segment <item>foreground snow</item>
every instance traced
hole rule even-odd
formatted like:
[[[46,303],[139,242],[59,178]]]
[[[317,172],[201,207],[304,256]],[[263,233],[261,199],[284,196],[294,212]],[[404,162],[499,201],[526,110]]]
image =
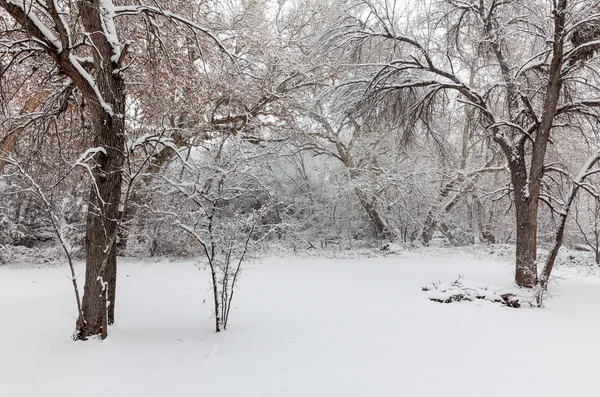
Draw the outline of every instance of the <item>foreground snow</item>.
[[[596,363],[600,354],[600,278],[565,273],[552,291],[554,296],[544,309],[512,309],[485,301],[442,304],[429,301],[420,287],[435,281],[451,282],[461,273],[471,281],[508,288],[513,268],[505,262],[426,257],[409,254],[403,258],[338,259],[292,258],[266,260],[245,271],[227,332],[213,334],[207,276],[190,262],[157,263],[125,260],[120,266],[116,323],[106,341],[72,342],[69,337],[73,329],[75,310],[66,268],[34,269],[0,269],[0,396],[108,396],[261,396],[445,396],[596,396]]]

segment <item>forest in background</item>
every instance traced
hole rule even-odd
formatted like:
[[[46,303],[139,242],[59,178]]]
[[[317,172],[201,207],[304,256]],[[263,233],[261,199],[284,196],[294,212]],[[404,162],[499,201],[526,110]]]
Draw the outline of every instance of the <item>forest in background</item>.
[[[216,327],[224,326],[241,263],[264,247],[282,245],[295,249],[377,247],[390,243],[429,245],[436,240],[452,246],[507,243],[516,245],[515,275],[518,286],[546,288],[559,246],[594,251],[600,264],[600,198],[599,161],[600,83],[597,51],[600,47],[600,2],[585,0],[457,0],[403,1],[398,0],[224,1],[0,0],[0,262],[9,263],[22,255],[86,260],[85,293],[102,299],[80,299],[78,330],[80,339],[103,332],[114,319],[114,296],[117,256],[199,256],[210,266],[218,296]],[[551,251],[541,262],[537,256],[539,246]]]

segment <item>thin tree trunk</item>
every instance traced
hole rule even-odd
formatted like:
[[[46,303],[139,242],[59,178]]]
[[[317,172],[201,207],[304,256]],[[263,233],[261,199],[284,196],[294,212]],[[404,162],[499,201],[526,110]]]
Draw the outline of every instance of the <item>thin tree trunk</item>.
[[[465,171],[467,163],[469,153],[470,133],[471,127],[474,111],[470,106],[465,106],[464,113],[465,119],[463,127],[462,138],[462,142],[461,161],[460,168]],[[469,88],[473,88],[475,80],[476,72],[475,60],[473,60],[469,66]]]
[[[438,226],[442,232],[449,240],[452,245],[456,245],[458,243],[450,231],[450,227],[445,223],[438,220],[433,210],[430,210],[427,215],[421,235],[422,242],[427,246],[428,246],[433,237],[434,231]],[[441,210],[443,214],[449,213],[458,203],[463,194],[462,192],[458,192],[455,196],[451,198]],[[447,195],[443,195],[442,198],[448,197]]]
[[[551,250],[545,263],[540,280],[540,284],[542,288],[546,289],[550,278],[557,255],[562,244],[570,210],[580,188],[590,174],[591,170],[600,159],[600,152],[590,157],[586,162],[583,167],[577,178],[573,181],[566,204],[560,213],[560,222],[556,232],[553,248]],[[598,254],[596,252],[596,259],[598,258]]]
[[[371,220],[372,224],[375,229],[377,235],[381,237],[390,237],[389,228],[377,209],[374,203],[368,199],[367,195],[359,188],[355,186],[355,193],[361,205]]]
[[[427,215],[421,234],[421,241],[427,246],[429,244],[433,237],[434,232],[440,223],[433,209],[430,209]],[[458,177],[451,180],[443,187],[440,193],[440,200],[447,198],[452,190],[464,183],[467,176],[463,174],[459,174]],[[459,200],[467,189],[461,189],[439,210],[443,214],[447,214],[458,204]],[[444,224],[444,233],[450,236],[449,232],[450,228]],[[472,173],[469,177],[476,175],[476,173]]]
[[[492,244],[496,244],[496,237],[493,233],[490,225],[492,218],[492,214],[490,214],[490,220],[486,222],[486,219],[484,207],[479,198],[475,196],[474,200],[475,210],[475,214],[480,236],[481,239],[486,242]]]
[[[364,191],[360,187],[355,185],[354,192],[363,208],[371,220],[377,236],[384,238],[390,238],[392,235],[386,222],[378,210],[375,203],[376,196],[370,199]],[[348,171],[350,179],[354,184],[358,183],[359,176],[359,172],[356,168],[350,151],[346,149],[338,143],[337,147],[339,155]]]
[[[593,229],[594,239],[593,244],[589,244],[594,251],[595,257],[595,262],[597,265],[600,264],[600,232],[598,222],[599,213],[600,207],[600,203],[595,199],[594,220],[594,231]],[[588,240],[585,234],[582,229],[582,233],[587,241]]]
[[[220,307],[219,302],[218,284],[215,266],[211,261],[210,267],[211,271],[211,275],[213,290],[214,309],[215,313],[215,331],[220,333],[221,320],[219,314]]]

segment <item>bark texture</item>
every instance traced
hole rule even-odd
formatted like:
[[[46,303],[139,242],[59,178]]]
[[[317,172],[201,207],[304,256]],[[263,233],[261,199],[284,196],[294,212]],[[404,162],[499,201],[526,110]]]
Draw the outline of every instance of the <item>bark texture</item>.
[[[116,39],[105,34],[106,18],[112,18],[105,10],[103,15],[101,0],[81,0],[76,3],[79,9],[79,17],[84,30],[87,44],[92,48],[93,60],[92,65],[85,65],[72,53],[74,40],[61,12],[55,1],[49,1],[38,10],[46,15],[44,22],[49,21],[53,24],[46,27],[30,8],[24,8],[19,2],[0,0],[0,6],[8,12],[30,36],[39,42],[58,68],[65,74],[80,91],[88,108],[94,134],[94,146],[100,149],[93,159],[93,182],[90,195],[86,225],[85,247],[86,251],[86,280],[82,306],[85,319],[77,321],[76,338],[85,339],[89,336],[100,334],[103,338],[107,336],[107,325],[114,320],[114,308],[116,273],[116,256],[113,248],[116,237],[117,217],[121,193],[121,169],[125,159],[124,146],[124,109],[125,103],[124,84],[119,71],[125,49],[117,48],[120,44],[108,41]],[[50,32],[52,28],[56,32],[56,40]],[[115,60],[117,52],[122,54]]]
[[[551,132],[554,125],[563,84],[562,68],[564,60],[564,47],[567,34],[565,29],[566,21],[567,0],[557,0],[553,7],[553,32],[552,49],[542,107],[541,117],[533,116],[534,122],[533,126],[515,145],[508,143],[503,132],[496,127],[492,127],[494,140],[500,145],[509,163],[514,194],[516,221],[516,262],[515,281],[519,286],[531,288],[537,284],[538,280],[536,257],[537,241],[537,221],[542,179],[544,172],[544,162]],[[519,96],[519,91],[513,79],[508,62],[504,54],[502,40],[491,45],[506,84],[506,103],[512,123],[519,124],[520,101],[524,101],[530,113],[534,114],[530,103]],[[495,27],[493,23],[489,22],[485,26],[487,34],[493,34]],[[528,166],[526,144],[531,143],[531,160]]]
[[[104,339],[107,335],[107,325],[115,321],[114,312],[116,289],[116,269],[117,265],[115,243],[118,221],[122,179],[122,168],[125,157],[124,148],[125,144],[124,129],[125,98],[124,83],[119,73],[114,71],[120,66],[113,60],[113,48],[103,34],[90,35],[97,50],[94,54],[94,66],[98,88],[105,101],[112,109],[112,113],[94,97],[89,100],[89,109],[94,131],[94,147],[103,147],[107,154],[99,153],[95,156],[96,164],[93,172],[94,180],[90,191],[88,215],[86,221],[85,247],[86,251],[86,279],[83,300],[84,324],[78,324],[78,334],[81,339],[100,334]],[[102,32],[102,23],[100,11],[100,0],[88,0],[80,2],[82,22],[87,32]]]

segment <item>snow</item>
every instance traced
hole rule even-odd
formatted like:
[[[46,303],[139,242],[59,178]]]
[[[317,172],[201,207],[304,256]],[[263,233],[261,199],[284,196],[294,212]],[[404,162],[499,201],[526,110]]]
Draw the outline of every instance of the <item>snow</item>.
[[[103,147],[96,147],[92,148],[89,148],[80,156],[76,162],[76,164],[84,164],[93,159],[95,155],[99,153],[104,153],[102,154],[107,155],[106,149]]]
[[[63,49],[60,41],[39,19],[36,15],[33,8],[29,6],[25,6],[25,2],[21,0],[8,0],[8,3],[18,7],[22,9],[29,19],[35,26],[39,31],[47,42],[52,43],[58,53],[61,53]]]
[[[143,135],[142,135],[133,140],[126,142],[126,151],[133,152],[137,147],[152,143],[160,143],[172,149],[177,152],[181,149],[176,146],[173,139],[168,137],[161,136],[154,133],[148,133]]]
[[[119,270],[117,321],[105,341],[72,342],[71,338],[76,312],[67,268],[0,268],[0,353],[0,396],[106,396],[245,396],[445,396],[595,396],[596,362],[600,356],[599,333],[600,278],[563,270],[559,281],[551,288],[552,297],[543,309],[509,308],[481,300],[444,304],[430,301],[420,287],[434,282],[455,280],[458,274],[481,285],[509,287],[513,269],[507,262],[465,259],[465,255],[448,258],[403,252],[401,257],[339,259],[285,257],[268,259],[248,267],[240,284],[228,330],[217,335],[212,329],[208,272],[199,271],[192,261],[156,262],[148,260],[122,260]]]
[[[115,11],[115,7],[112,0],[100,0],[100,7],[102,15],[101,19],[103,31],[107,41],[111,46],[113,51],[113,55],[111,57],[111,61],[115,63],[119,62],[121,58],[121,45],[119,41],[116,28],[114,23]]]
[[[585,179],[592,174],[591,170],[596,163],[600,158],[600,151],[597,151],[587,158],[584,164],[581,168],[579,173],[575,179],[575,184],[582,184]]]
[[[125,15],[136,15],[141,14],[158,15],[163,16],[171,20],[184,25],[196,31],[201,32],[211,38],[220,48],[226,54],[233,59],[234,57],[229,51],[221,42],[216,35],[209,30],[182,16],[164,9],[144,4],[138,4],[140,5],[110,6],[110,10],[112,18]],[[111,0],[102,0],[106,2]]]
[[[528,177],[525,184],[523,188],[523,196],[528,199],[529,197],[530,199],[530,181],[529,177]]]
[[[502,300],[501,294],[495,291],[487,286],[476,283],[465,282],[461,280],[457,280],[450,284],[438,284],[424,287],[428,289],[427,296],[430,300],[445,302],[450,302],[450,300],[459,295],[466,300],[472,301],[479,299],[495,302],[501,302]]]
[[[115,115],[112,106],[105,101],[98,87],[96,82],[88,72],[84,68],[81,64],[76,56],[69,52],[69,59],[72,64],[77,70],[81,76],[85,79],[90,88],[93,90],[95,95],[101,106],[106,113],[112,117],[116,116]]]

